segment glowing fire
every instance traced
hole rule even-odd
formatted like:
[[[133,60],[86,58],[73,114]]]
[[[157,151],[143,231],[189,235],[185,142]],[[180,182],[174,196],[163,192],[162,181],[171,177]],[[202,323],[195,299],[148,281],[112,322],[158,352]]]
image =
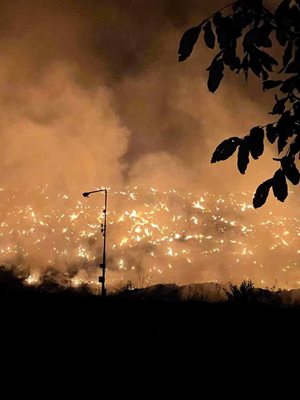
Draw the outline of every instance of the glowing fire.
[[[214,281],[251,278],[262,284],[271,283],[276,279],[282,282],[288,282],[290,286],[299,286],[300,272],[297,265],[300,251],[300,225],[297,217],[281,217],[270,213],[258,219],[251,205],[251,196],[246,193],[236,195],[222,196],[205,193],[199,195],[195,193],[182,194],[175,191],[160,192],[152,188],[146,193],[134,188],[119,192],[109,191],[108,225],[107,230],[108,276],[109,283],[138,279],[154,282],[171,282]],[[103,215],[101,205],[96,206],[86,199],[81,200],[62,194],[52,197],[46,187],[38,190],[20,194],[16,191],[0,190],[1,203],[0,260],[2,265],[21,265],[29,268],[27,282],[32,285],[39,280],[39,272],[51,266],[70,274],[72,285],[77,286],[84,282],[95,283],[99,270],[95,269],[101,260],[102,241],[100,232]]]

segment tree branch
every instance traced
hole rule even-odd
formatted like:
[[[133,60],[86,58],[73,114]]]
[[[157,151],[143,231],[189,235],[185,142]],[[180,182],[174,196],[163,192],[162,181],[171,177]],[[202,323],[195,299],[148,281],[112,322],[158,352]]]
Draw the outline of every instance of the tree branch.
[[[228,8],[232,6],[233,4],[238,3],[239,0],[235,0],[237,1],[234,1],[228,4],[211,15],[202,21],[202,22],[196,27],[201,28],[203,24],[207,22],[217,14]]]

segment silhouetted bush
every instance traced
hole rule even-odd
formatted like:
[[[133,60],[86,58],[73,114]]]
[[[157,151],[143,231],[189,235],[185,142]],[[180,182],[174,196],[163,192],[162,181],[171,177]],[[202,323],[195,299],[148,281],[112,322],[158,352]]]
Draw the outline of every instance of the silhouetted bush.
[[[278,304],[282,302],[279,296],[279,292],[275,291],[271,291],[267,289],[255,288],[254,283],[250,280],[244,280],[239,286],[231,283],[229,285],[229,289],[224,289],[225,292],[229,300],[227,301],[242,304]]]

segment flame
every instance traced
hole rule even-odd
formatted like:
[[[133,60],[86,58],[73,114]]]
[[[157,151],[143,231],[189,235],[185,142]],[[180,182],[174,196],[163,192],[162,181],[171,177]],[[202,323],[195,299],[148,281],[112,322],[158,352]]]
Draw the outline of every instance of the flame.
[[[174,277],[179,280],[186,275],[197,281],[204,280],[218,281],[225,278],[217,270],[221,268],[226,270],[225,279],[229,280],[237,273],[242,278],[252,273],[260,283],[270,281],[270,277],[284,280],[281,275],[290,276],[290,285],[299,287],[300,277],[297,266],[300,250],[300,224],[296,217],[283,217],[270,213],[266,217],[262,216],[253,222],[254,211],[251,205],[251,197],[246,193],[235,195],[223,196],[206,193],[199,194],[193,193],[183,194],[176,191],[160,192],[153,188],[146,192],[128,188],[119,192],[109,191],[108,225],[107,229],[108,281],[123,281],[131,278],[132,274],[142,274],[156,281],[165,280],[170,281]],[[74,286],[84,283],[96,284],[97,266],[101,262],[102,246],[101,225],[103,221],[103,207],[91,205],[90,200],[79,201],[66,194],[59,194],[53,203],[48,187],[20,195],[17,191],[0,190],[1,203],[0,260],[2,265],[22,264],[37,272],[30,272],[26,283],[33,284],[38,281],[41,270],[51,266],[68,270],[69,266],[78,265],[78,270],[71,281]],[[90,277],[89,272],[94,265],[95,269]],[[280,261],[285,257],[289,259],[284,262]],[[258,238],[263,238],[262,244]]]

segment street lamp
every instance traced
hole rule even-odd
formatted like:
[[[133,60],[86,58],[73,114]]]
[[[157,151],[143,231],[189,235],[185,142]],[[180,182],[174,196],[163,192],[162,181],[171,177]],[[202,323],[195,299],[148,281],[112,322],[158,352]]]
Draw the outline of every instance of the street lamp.
[[[101,189],[88,192],[84,192],[82,195],[85,197],[89,197],[90,194],[101,192],[104,192],[105,196],[105,204],[103,212],[104,216],[104,222],[101,226],[101,231],[103,235],[103,245],[102,264],[101,262],[100,267],[102,270],[102,276],[99,277],[99,282],[100,282],[102,286],[101,291],[101,295],[104,296],[106,295],[105,281],[106,263],[106,230],[107,210],[107,196],[108,192],[106,188],[102,189]]]

